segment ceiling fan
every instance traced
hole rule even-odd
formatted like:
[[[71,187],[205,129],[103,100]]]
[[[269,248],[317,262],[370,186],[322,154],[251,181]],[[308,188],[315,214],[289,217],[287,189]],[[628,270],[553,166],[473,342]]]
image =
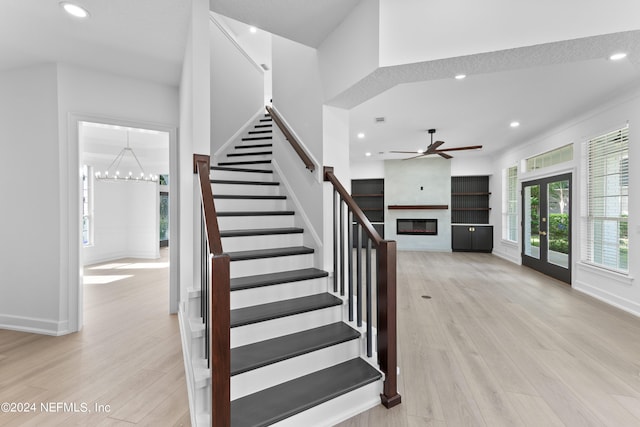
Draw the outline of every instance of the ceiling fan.
[[[481,149],[483,145],[478,145],[458,147],[439,149],[439,148],[445,141],[433,141],[433,136],[437,129],[429,129],[428,132],[431,138],[431,142],[429,146],[423,152],[416,156],[405,159],[406,160],[412,159],[429,155],[433,154],[437,154],[446,159],[450,159],[453,157],[445,152],[452,151],[459,151],[466,150]],[[392,153],[415,154],[415,151],[389,151]]]

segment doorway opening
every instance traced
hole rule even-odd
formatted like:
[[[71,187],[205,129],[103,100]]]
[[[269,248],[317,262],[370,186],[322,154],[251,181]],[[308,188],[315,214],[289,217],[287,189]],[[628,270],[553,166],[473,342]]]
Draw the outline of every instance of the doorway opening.
[[[522,183],[522,263],[527,266],[571,285],[571,200],[572,174],[564,174],[530,181]]]

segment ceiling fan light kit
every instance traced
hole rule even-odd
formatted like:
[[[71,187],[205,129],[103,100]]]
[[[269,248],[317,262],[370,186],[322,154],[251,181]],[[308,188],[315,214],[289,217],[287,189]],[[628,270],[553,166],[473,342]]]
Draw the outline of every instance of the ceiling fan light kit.
[[[428,147],[424,150],[418,150],[419,155],[411,157],[403,160],[408,160],[416,158],[422,157],[433,154],[437,154],[446,159],[450,159],[454,157],[446,153],[449,151],[457,151],[470,150],[481,149],[483,145],[479,145],[456,147],[441,149],[438,148],[443,145],[445,141],[433,141],[433,136],[436,132],[436,129],[428,129],[427,131],[430,136],[430,143]],[[417,152],[411,151],[389,151],[392,153],[410,154],[414,154]]]

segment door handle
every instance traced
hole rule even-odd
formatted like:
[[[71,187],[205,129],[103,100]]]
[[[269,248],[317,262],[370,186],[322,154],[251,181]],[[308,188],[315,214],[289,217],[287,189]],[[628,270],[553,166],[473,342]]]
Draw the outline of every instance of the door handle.
[[[547,234],[547,232],[545,231],[541,231],[540,230],[539,235],[546,236]]]

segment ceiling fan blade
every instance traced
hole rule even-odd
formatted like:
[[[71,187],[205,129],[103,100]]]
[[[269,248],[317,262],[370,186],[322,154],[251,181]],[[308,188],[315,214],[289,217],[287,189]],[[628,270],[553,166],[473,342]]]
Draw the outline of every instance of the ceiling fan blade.
[[[409,160],[425,156],[431,153],[422,153],[424,154],[419,154],[419,155],[403,159],[404,160]]]
[[[452,156],[442,152],[438,152],[437,154],[446,159],[450,159],[454,157]]]
[[[414,151],[389,151],[389,153],[393,153],[410,154],[415,154],[418,152]]]
[[[480,149],[484,146],[480,145],[475,145],[473,146],[469,146],[457,147],[447,148],[439,150],[434,151],[432,151],[437,153],[439,152],[454,151],[471,150],[476,149]]]
[[[444,145],[444,141],[436,141],[434,142],[428,146],[426,152],[431,153],[438,149],[443,143]]]

